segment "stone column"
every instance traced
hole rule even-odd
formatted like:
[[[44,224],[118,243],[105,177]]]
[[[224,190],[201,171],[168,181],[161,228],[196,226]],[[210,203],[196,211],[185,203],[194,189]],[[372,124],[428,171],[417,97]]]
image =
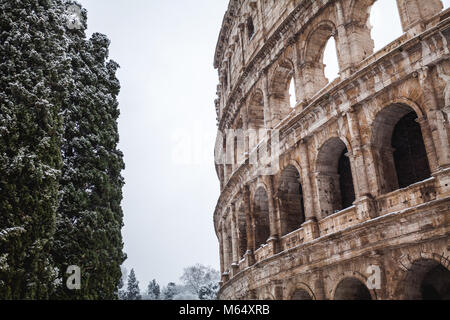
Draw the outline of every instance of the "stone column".
[[[254,252],[254,240],[252,215],[250,203],[250,192],[248,186],[245,186],[243,192],[243,198],[244,206],[246,221],[247,245],[247,251],[245,254],[246,266],[249,267],[255,263]]]
[[[227,221],[225,220],[223,220],[222,234],[223,242],[223,251],[224,259],[223,257],[224,265],[224,274],[227,275],[228,275],[231,263],[231,261],[229,261],[229,255],[231,247],[230,249],[229,245],[228,230],[227,231],[226,225]]]
[[[268,80],[267,71],[264,71],[263,80],[263,84],[262,89],[263,93],[264,109],[264,120],[265,128],[269,130],[272,126],[272,111],[270,105],[270,100],[269,85]]]
[[[270,236],[268,240],[268,244],[270,245],[272,250],[272,254],[275,254],[279,252],[279,231],[276,224],[276,215],[274,201],[275,196],[274,195],[273,180],[273,176],[266,176],[267,190],[268,204],[269,214],[270,232]]]
[[[440,111],[438,105],[434,90],[430,71],[428,67],[424,67],[420,72],[419,79],[425,100],[428,105],[426,111],[426,119],[419,119],[423,134],[424,141],[429,159],[431,172],[434,172],[440,168],[450,167],[450,151],[449,140],[446,133],[445,123],[439,116]]]
[[[304,94],[304,88],[303,79],[300,67],[300,59],[297,46],[295,42],[295,40],[292,46],[293,50],[293,53],[294,76],[296,99],[296,103],[301,102],[306,105],[306,98]]]
[[[304,197],[305,221],[302,225],[302,227],[304,230],[305,237],[304,241],[307,242],[311,241],[319,236],[319,231],[315,209],[314,202],[313,193],[313,189],[310,177],[310,171],[309,154],[306,140],[302,139],[299,144],[300,162],[302,172],[301,173],[301,183]]]
[[[338,40],[336,44],[338,51],[338,58],[340,66],[340,74],[343,79],[348,77],[351,73],[352,61],[353,63],[349,45],[349,41],[345,25],[345,20],[342,5],[340,1],[336,1],[335,5],[336,11]]]
[[[220,264],[220,273],[223,274],[224,272],[224,262],[223,245],[222,228],[222,226],[220,225],[218,230],[219,246]]]
[[[370,194],[369,187],[368,178],[366,170],[366,166],[365,161],[362,150],[362,145],[361,140],[360,129],[358,120],[357,115],[354,109],[351,109],[347,114],[347,118],[351,136],[352,140],[351,142],[353,151],[354,166],[356,175],[357,184],[359,188],[359,192],[358,193],[360,197],[366,196]]]
[[[355,189],[355,194],[356,198],[355,203],[358,213],[362,220],[367,220],[377,216],[376,202],[370,192],[369,181],[367,171],[367,165],[364,158],[363,149],[360,131],[359,123],[356,111],[352,108],[347,114],[347,118],[352,141],[351,141],[353,152],[351,156],[352,162],[353,176]]]
[[[432,82],[430,69],[426,67],[420,71],[419,76],[420,83],[423,91],[424,99],[428,104],[426,112],[426,118],[419,119],[419,123],[421,124],[422,132],[432,174],[436,179],[436,185],[438,189],[438,199],[444,198],[450,195],[450,179],[446,173],[450,165],[450,140],[447,133],[448,120],[446,120],[442,110],[440,110],[437,101]],[[438,76],[443,77],[442,70],[438,70]]]
[[[233,276],[238,273],[239,269],[239,251],[237,231],[236,216],[235,204],[233,203],[231,206],[231,224],[232,246],[232,254],[233,260],[231,265],[232,273]]]

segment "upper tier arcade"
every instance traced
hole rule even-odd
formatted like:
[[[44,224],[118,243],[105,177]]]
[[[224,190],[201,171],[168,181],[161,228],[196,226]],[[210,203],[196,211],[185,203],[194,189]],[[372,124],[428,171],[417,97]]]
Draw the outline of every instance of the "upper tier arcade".
[[[216,168],[220,181],[221,193],[214,212],[214,224],[220,247],[222,282],[219,297],[223,299],[334,299],[357,298],[385,299],[445,297],[450,287],[450,10],[444,10],[441,0],[397,0],[398,15],[403,31],[402,35],[375,53],[370,20],[374,0],[231,0],[224,18],[214,59],[220,81],[217,92],[218,135],[215,152]],[[323,50],[332,37],[335,41],[339,75],[337,79],[326,79]],[[367,289],[367,280],[374,268],[380,271],[382,281],[379,288]],[[294,99],[289,93],[292,82],[295,90]]]

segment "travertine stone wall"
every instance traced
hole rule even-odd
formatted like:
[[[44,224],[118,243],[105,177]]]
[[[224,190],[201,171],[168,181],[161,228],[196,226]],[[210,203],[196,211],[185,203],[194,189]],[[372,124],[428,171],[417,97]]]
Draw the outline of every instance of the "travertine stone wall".
[[[443,11],[441,0],[396,0],[404,35],[376,53],[369,25],[370,9],[376,0],[231,0],[223,21],[214,60],[219,76],[216,105],[218,129],[215,157],[221,192],[214,214],[214,224],[220,244],[222,282],[219,294],[221,299],[395,299],[450,298],[450,61],[450,10]],[[324,48],[331,37],[335,38],[340,72],[338,79],[325,79],[323,58]],[[297,105],[290,106],[289,85],[292,80],[295,84]],[[265,159],[277,160],[268,172]]]

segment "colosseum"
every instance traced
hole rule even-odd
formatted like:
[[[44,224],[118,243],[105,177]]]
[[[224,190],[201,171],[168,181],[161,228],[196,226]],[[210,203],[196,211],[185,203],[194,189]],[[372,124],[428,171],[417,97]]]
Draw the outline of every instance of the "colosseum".
[[[214,214],[215,229],[220,245],[221,280],[219,298],[225,300],[233,299],[286,300],[450,299],[450,239],[449,235],[450,199],[450,10],[444,10],[441,0],[397,0],[398,14],[403,32],[401,36],[375,53],[369,17],[375,0],[231,0],[224,18],[213,62],[219,76],[216,105],[218,124],[215,158],[221,191]],[[339,75],[333,82],[325,77],[324,48],[330,39],[335,40]],[[291,83],[295,89],[294,99],[288,94]]]

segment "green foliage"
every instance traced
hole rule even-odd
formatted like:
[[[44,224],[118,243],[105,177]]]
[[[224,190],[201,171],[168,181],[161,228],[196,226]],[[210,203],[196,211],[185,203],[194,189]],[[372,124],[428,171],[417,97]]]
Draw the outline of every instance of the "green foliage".
[[[124,166],[122,153],[117,149],[119,138],[117,123],[119,112],[117,98],[121,86],[115,75],[119,65],[113,61],[108,61],[108,48],[110,43],[106,36],[96,33],[87,42],[83,31],[76,30],[70,33],[71,44],[70,49],[73,89],[69,97],[63,105],[64,127],[62,150],[64,162],[60,184],[61,201],[57,218],[54,253],[58,269],[64,271],[70,265],[76,265],[81,268],[82,278],[82,289],[78,291],[68,291],[64,285],[59,288],[56,297],[67,299],[117,299],[117,290],[121,277],[120,266],[125,259],[121,234],[123,215],[121,207],[123,180],[121,173]]]
[[[21,229],[21,232],[8,232],[0,241],[0,250],[2,254],[3,266],[0,270],[0,299],[31,299],[48,298],[52,290],[55,273],[50,252],[55,225],[55,217],[58,204],[58,182],[60,177],[62,162],[60,149],[62,129],[62,120],[60,114],[61,105],[67,94],[69,70],[69,62],[65,54],[68,45],[64,27],[64,7],[59,0],[13,0],[0,2],[0,198],[0,231]]]
[[[119,138],[117,123],[119,112],[117,98],[121,86],[115,75],[119,64],[108,60],[109,40],[103,35],[95,34],[87,41],[85,36],[86,14],[83,10],[83,29],[67,29],[66,8],[71,2],[60,0],[11,0],[0,2],[0,218],[0,299],[116,299],[121,275],[120,266],[125,259],[121,234],[123,215],[121,207],[123,180],[121,173],[124,166],[122,153],[117,149]],[[70,264],[81,267],[81,290],[70,291],[65,288],[66,270]]]

